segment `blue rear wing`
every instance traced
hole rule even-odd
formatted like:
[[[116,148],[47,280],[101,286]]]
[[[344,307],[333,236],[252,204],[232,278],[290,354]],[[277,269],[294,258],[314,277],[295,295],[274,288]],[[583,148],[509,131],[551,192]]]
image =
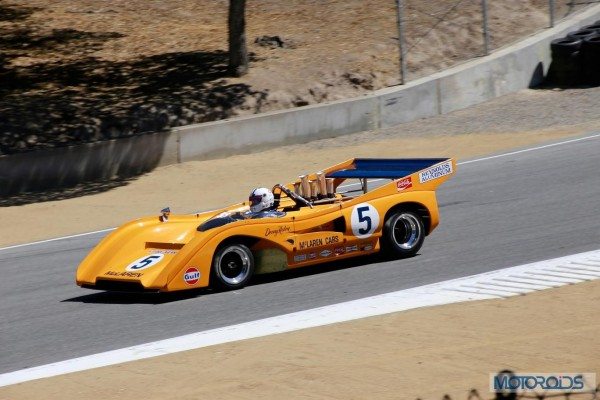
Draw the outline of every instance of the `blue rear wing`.
[[[367,179],[365,178],[399,179],[442,162],[449,160],[449,158],[426,158],[404,159],[378,159],[360,158],[355,160],[350,167],[331,172],[326,175],[327,178],[347,178]]]

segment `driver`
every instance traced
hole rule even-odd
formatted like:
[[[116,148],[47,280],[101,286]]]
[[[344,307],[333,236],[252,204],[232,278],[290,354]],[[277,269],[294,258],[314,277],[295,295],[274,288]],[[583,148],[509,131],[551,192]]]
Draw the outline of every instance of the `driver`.
[[[287,213],[278,211],[275,208],[275,199],[272,191],[267,188],[255,188],[250,194],[249,199],[250,209],[247,213],[247,217],[252,219],[261,218],[275,218],[284,216]]]

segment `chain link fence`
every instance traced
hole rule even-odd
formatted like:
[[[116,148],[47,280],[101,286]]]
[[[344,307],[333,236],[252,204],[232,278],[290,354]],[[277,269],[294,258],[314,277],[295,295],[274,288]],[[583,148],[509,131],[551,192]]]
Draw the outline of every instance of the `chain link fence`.
[[[424,76],[462,61],[485,55],[518,39],[554,25],[570,15],[590,5],[600,4],[600,0],[579,1],[567,0],[505,0],[499,3],[487,0],[453,0],[449,2],[440,2],[416,0],[396,0],[396,6],[399,11],[397,22],[398,28],[400,63],[400,81],[405,82]]]

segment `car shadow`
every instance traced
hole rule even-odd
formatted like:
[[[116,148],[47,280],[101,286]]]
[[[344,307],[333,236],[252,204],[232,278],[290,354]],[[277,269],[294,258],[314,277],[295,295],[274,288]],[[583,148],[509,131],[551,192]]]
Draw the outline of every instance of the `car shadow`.
[[[168,293],[149,293],[127,292],[100,291],[63,300],[60,302],[73,302],[99,304],[151,304],[156,305],[191,299],[217,293],[225,293],[231,291],[225,289],[207,288],[200,288],[185,291]],[[389,259],[379,254],[372,254],[374,255],[360,256],[355,258],[342,260],[306,267],[254,276],[246,287],[253,287],[278,282],[347,269],[373,264],[390,261]]]
[[[212,291],[213,289],[205,288],[186,291],[167,293],[146,293],[126,292],[104,291],[95,291],[89,294],[84,295],[61,300],[61,303],[66,302],[74,302],[90,304],[151,304],[156,305],[169,303],[177,301],[182,301],[200,296]]]
[[[378,263],[391,261],[380,254],[377,253],[372,255],[359,256],[355,258],[340,260],[317,265],[304,267],[278,272],[271,273],[267,274],[257,275],[251,280],[247,286],[253,286],[292,279],[294,279],[330,272],[368,265]]]
[[[50,188],[45,190],[22,192],[10,195],[0,197],[0,208],[52,201],[64,200],[74,198],[101,193],[120,187],[128,185],[139,178],[138,175],[133,177],[123,177],[125,178],[115,177],[114,179],[88,182],[78,184],[74,186],[63,188]]]

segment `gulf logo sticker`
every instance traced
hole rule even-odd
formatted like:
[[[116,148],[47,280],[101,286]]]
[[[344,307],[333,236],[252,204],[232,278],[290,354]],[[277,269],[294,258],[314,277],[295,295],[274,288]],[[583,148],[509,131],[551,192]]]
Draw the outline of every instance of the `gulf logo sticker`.
[[[189,267],[185,272],[183,276],[185,282],[189,285],[194,285],[198,282],[200,277],[200,273],[198,269],[194,267]]]

